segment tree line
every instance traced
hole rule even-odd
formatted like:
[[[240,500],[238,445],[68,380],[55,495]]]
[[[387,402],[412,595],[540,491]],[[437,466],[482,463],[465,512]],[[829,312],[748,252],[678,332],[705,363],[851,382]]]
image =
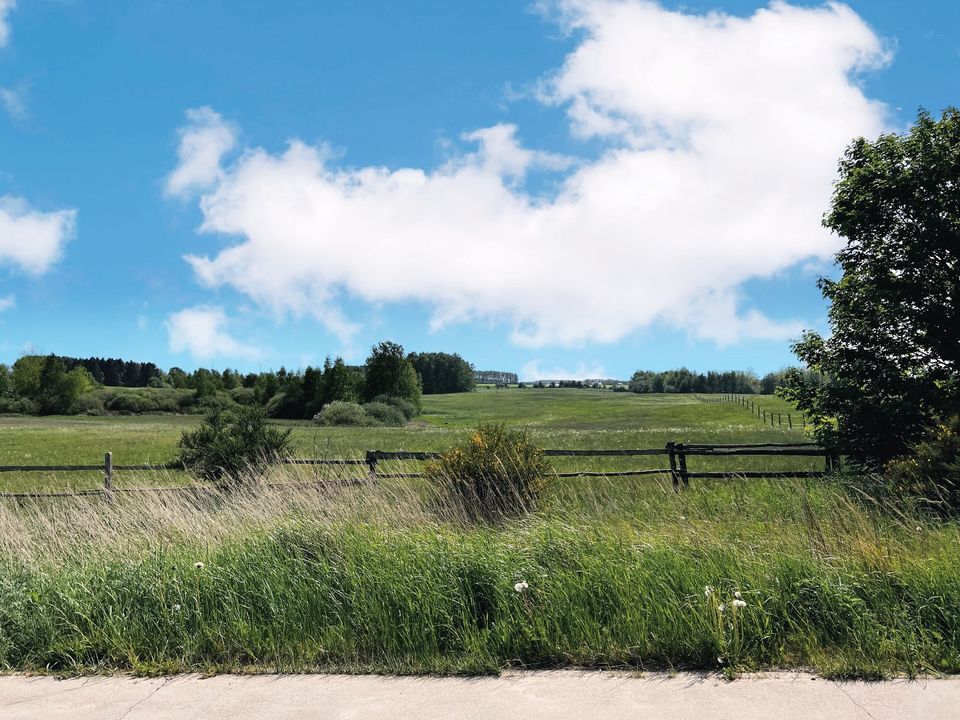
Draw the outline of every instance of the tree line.
[[[632,376],[627,387],[633,393],[699,393],[774,394],[784,383],[786,379],[798,373],[807,379],[811,384],[818,385],[824,383],[824,376],[817,372],[801,368],[788,368],[768,373],[760,377],[750,371],[729,371],[700,373],[683,368],[664,371],[637,370]]]
[[[459,355],[437,352],[406,354],[401,345],[387,341],[375,345],[364,365],[349,365],[341,358],[327,359],[321,367],[309,366],[299,371],[279,370],[245,374],[229,368],[222,371],[202,367],[190,372],[174,366],[166,372],[153,363],[109,358],[77,358],[54,355],[24,355],[10,367],[0,364],[0,412],[43,414],[170,412],[202,411],[218,405],[263,405],[271,416],[281,418],[311,418],[330,402],[370,403],[376,398],[395,397],[410,402],[419,410],[421,394],[467,392],[475,388],[474,368]],[[122,387],[132,392],[110,391]]]

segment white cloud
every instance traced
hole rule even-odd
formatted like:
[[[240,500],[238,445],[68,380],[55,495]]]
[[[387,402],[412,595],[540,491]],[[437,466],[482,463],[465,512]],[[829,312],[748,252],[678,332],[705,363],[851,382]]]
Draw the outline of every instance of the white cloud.
[[[28,113],[26,101],[23,91],[0,86],[0,105],[11,118],[15,120],[20,120],[25,118]]]
[[[224,156],[232,150],[236,143],[236,131],[220,115],[208,107],[187,110],[187,125],[179,131],[180,139],[177,153],[179,161],[177,168],[166,178],[165,193],[170,196],[186,197],[209,188],[222,178],[221,162]]]
[[[608,376],[602,365],[579,362],[573,370],[559,367],[552,367],[542,368],[540,359],[536,359],[529,362],[522,367],[519,375],[520,381],[553,380],[571,380],[604,379]]]
[[[0,197],[0,264],[9,263],[31,274],[43,274],[60,258],[64,245],[74,235],[76,223],[76,211],[71,209],[43,212],[34,209],[22,198],[5,195]]]
[[[4,47],[7,43],[9,38],[9,25],[7,21],[7,16],[14,8],[16,4],[16,0],[0,0],[0,48]]]
[[[186,309],[170,315],[165,323],[167,329],[170,350],[176,353],[187,352],[199,359],[211,359],[215,357],[238,358],[258,358],[261,354],[258,349],[239,341],[230,335],[225,328],[230,322],[223,310],[218,307],[195,307]]]
[[[0,297],[0,314],[8,310],[13,308],[15,305],[15,295],[8,295],[4,297]]]
[[[310,314],[345,338],[357,328],[339,309],[338,297],[348,296],[372,303],[418,300],[434,309],[432,326],[483,318],[508,322],[515,342],[527,346],[615,341],[653,323],[665,323],[724,344],[748,337],[775,339],[797,333],[798,322],[779,323],[737,305],[738,287],[748,279],[767,277],[796,263],[829,257],[839,245],[821,226],[838,158],[851,138],[883,131],[886,108],[865,96],[856,75],[890,61],[883,43],[853,11],[838,3],[811,9],[776,3],[745,18],[713,13],[705,16],[669,11],[650,1],[570,0],[555,5],[565,29],[581,31],[582,41],[541,87],[542,100],[566,108],[574,135],[601,137],[609,144],[599,157],[573,166],[554,198],[534,197],[523,190],[522,175],[533,167],[562,170],[570,160],[520,147],[514,125],[498,125],[465,135],[478,149],[435,170],[336,167],[325,149],[294,140],[280,155],[253,147],[228,166],[220,165],[235,136],[212,110],[194,111],[182,138],[208,133],[220,140],[191,140],[171,178],[172,191],[212,183],[201,197],[202,231],[240,238],[214,256],[187,257],[201,282],[211,287],[229,285],[278,313]]]

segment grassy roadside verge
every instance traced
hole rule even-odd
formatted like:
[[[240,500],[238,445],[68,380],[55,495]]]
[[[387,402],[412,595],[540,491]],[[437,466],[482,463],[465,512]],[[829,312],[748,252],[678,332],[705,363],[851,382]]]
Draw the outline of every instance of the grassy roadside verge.
[[[706,482],[680,495],[658,480],[639,486],[601,478],[594,482],[558,482],[538,514],[498,529],[463,526],[452,513],[438,510],[429,489],[417,482],[313,492],[261,493],[195,503],[174,496],[123,498],[111,505],[89,500],[44,509],[27,505],[0,509],[0,664],[7,669],[83,672],[121,669],[142,672],[254,670],[283,671],[328,670],[403,673],[491,673],[505,667],[594,667],[748,669],[811,667],[828,676],[859,677],[960,671],[960,536],[954,526],[884,513],[854,502],[838,486],[808,482]]]

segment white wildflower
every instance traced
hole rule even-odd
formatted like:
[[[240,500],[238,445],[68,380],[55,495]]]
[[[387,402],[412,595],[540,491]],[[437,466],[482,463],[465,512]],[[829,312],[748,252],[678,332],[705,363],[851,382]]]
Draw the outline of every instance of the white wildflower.
[[[529,586],[525,579],[514,584],[514,589],[517,593],[521,593],[529,588]]]
[[[704,593],[705,597],[709,598],[713,593],[714,590],[712,586],[707,585],[704,589]]]
[[[179,604],[175,604],[172,606],[172,610],[175,612],[179,612],[181,609],[181,605]]]
[[[737,599],[741,599],[741,594],[739,591],[735,591],[734,596]]]
[[[732,601],[731,605],[736,608],[741,608],[746,606],[748,604],[744,601],[739,599],[736,599]]]
[[[198,570],[204,569],[205,565],[202,561],[198,561],[194,563],[194,568]]]

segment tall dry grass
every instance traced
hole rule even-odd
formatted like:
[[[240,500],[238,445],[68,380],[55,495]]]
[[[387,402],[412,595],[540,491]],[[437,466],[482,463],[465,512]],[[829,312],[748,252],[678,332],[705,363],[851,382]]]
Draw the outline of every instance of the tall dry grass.
[[[694,481],[688,491],[676,494],[667,478],[591,478],[555,480],[534,514],[496,525],[470,524],[467,514],[421,479],[355,482],[356,469],[292,466],[241,493],[116,492],[110,502],[98,497],[0,503],[0,665],[8,668],[71,671],[130,669],[142,672],[189,670],[335,670],[393,672],[490,672],[506,666],[551,667],[563,665],[742,669],[809,665],[831,675],[875,676],[892,673],[954,672],[960,669],[960,535],[953,524],[875,505],[838,484],[814,481]]]

